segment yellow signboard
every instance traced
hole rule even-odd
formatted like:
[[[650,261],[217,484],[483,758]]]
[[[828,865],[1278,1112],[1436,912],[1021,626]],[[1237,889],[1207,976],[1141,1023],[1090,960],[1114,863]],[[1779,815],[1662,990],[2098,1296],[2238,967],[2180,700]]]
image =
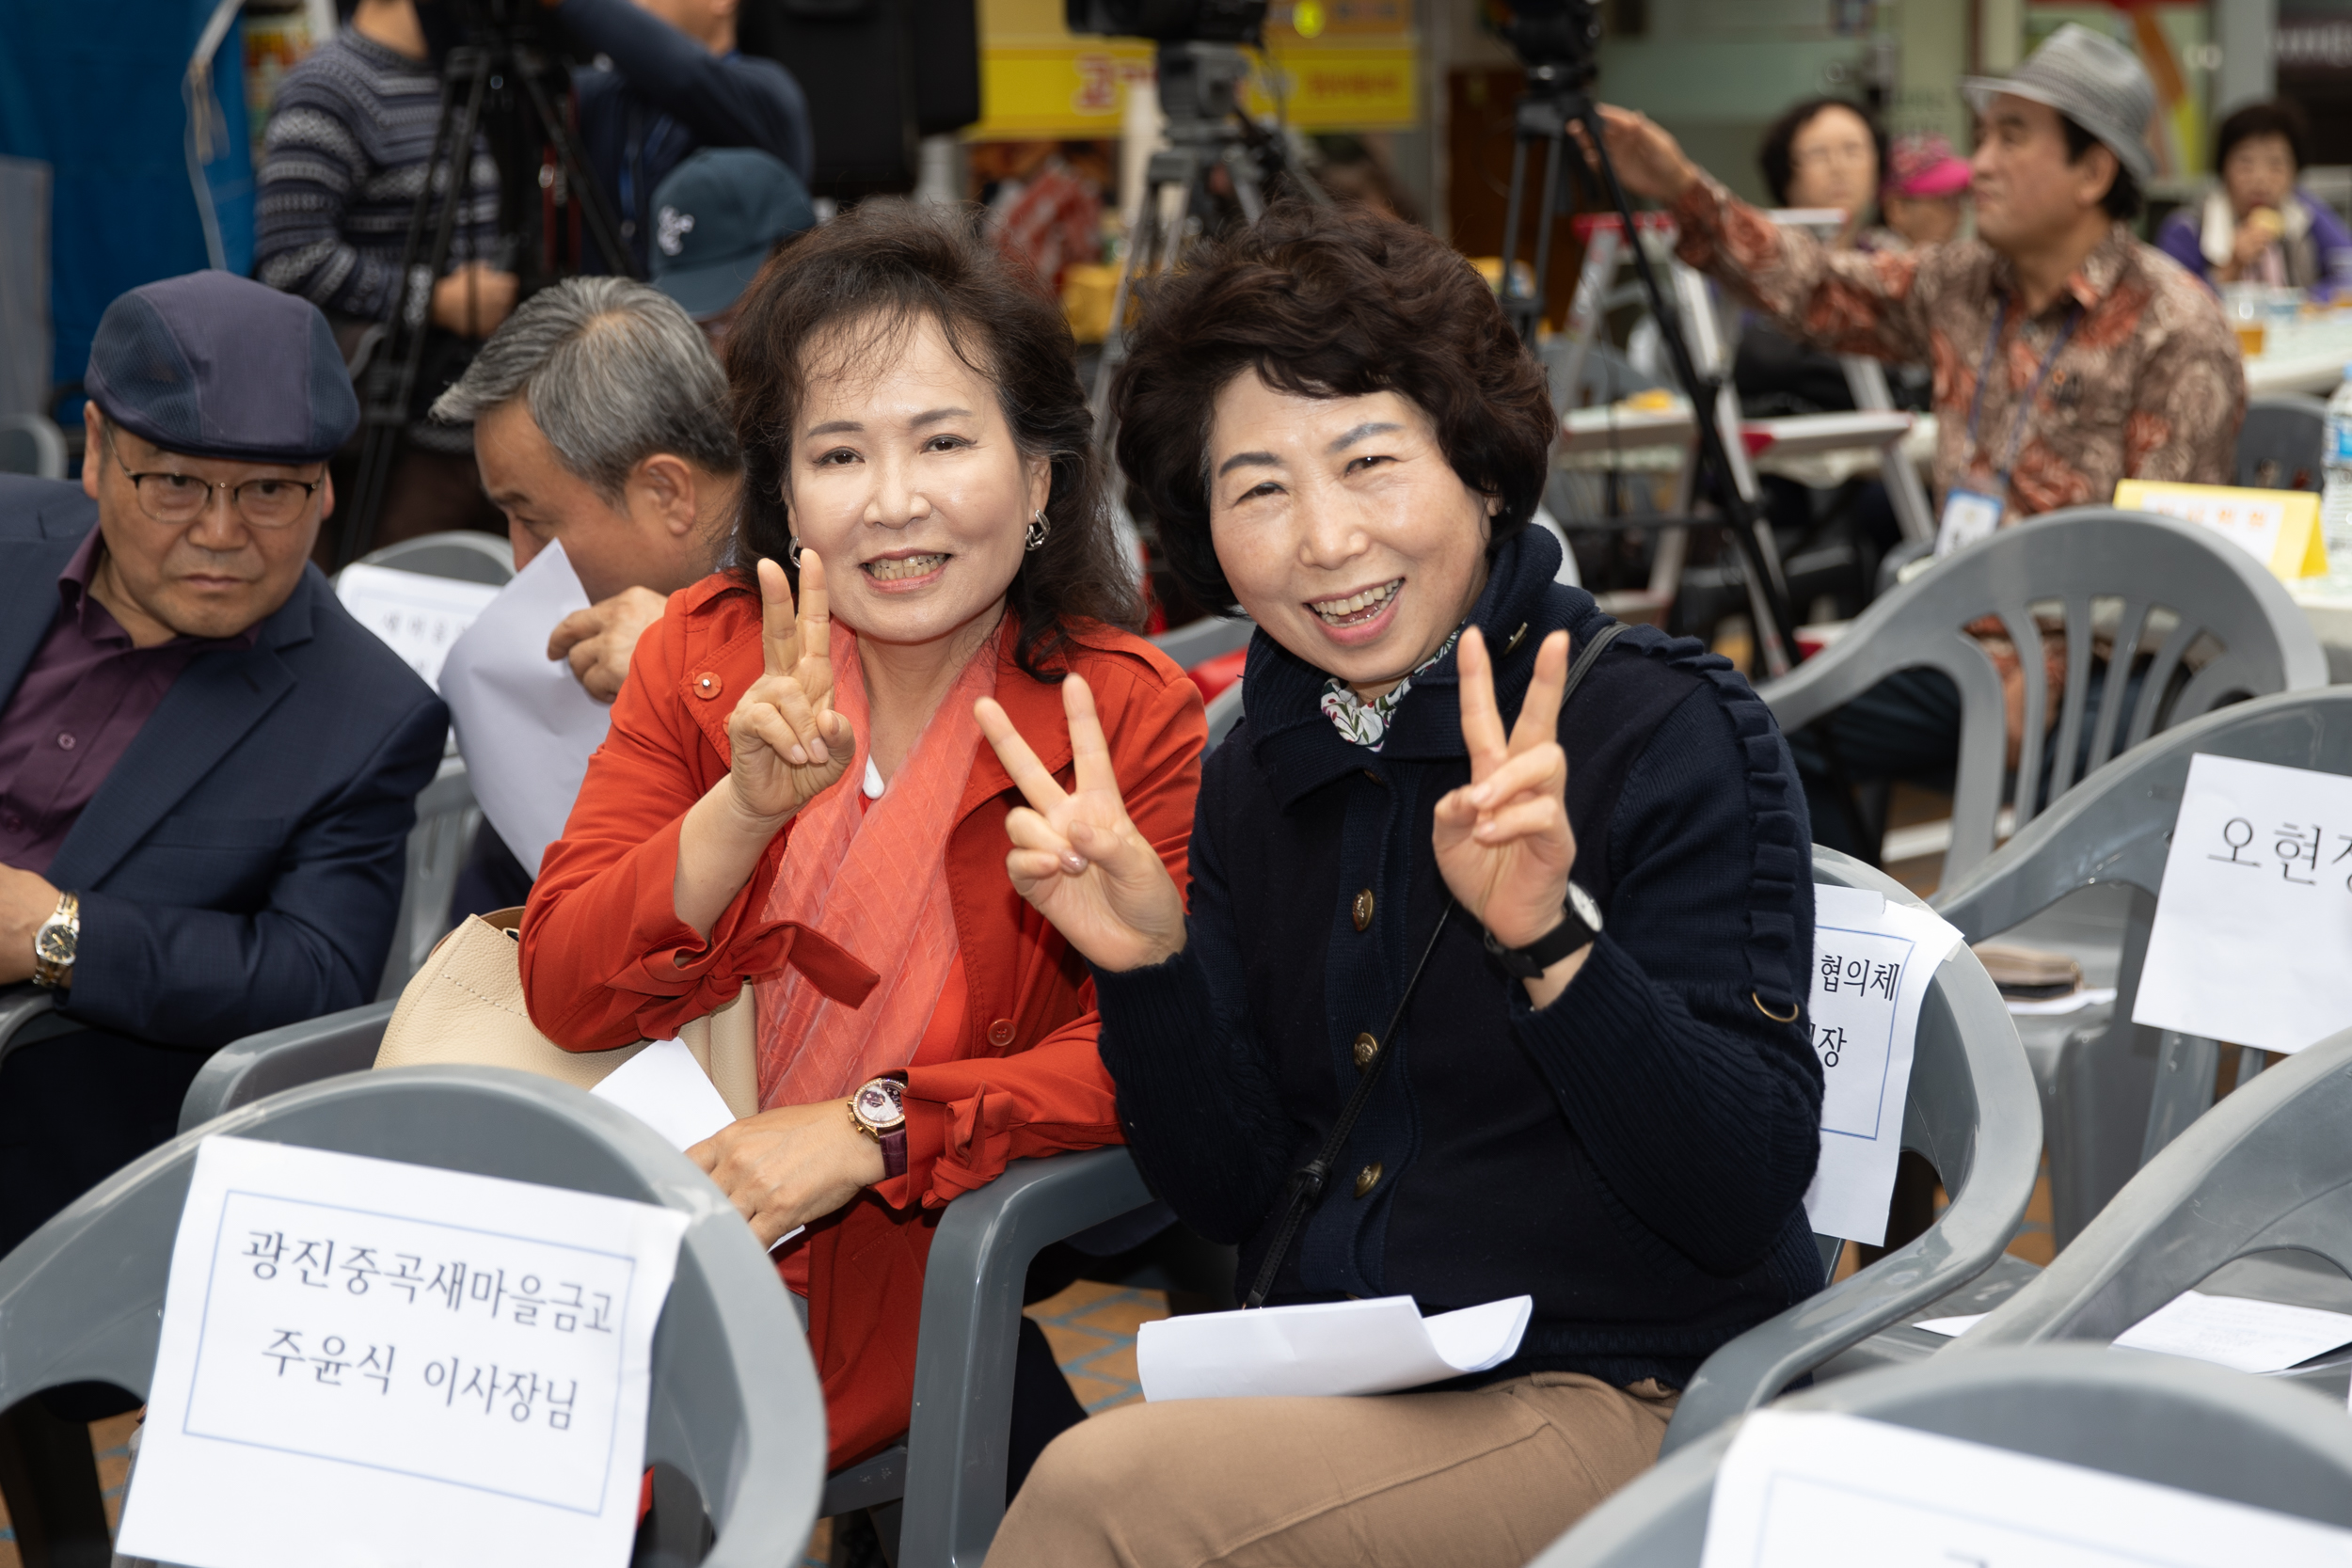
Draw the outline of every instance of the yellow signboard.
[[[1126,92],[1152,89],[1152,54],[1141,40],[1072,36],[1063,24],[1061,0],[980,0],[983,119],[964,133],[972,140],[1117,137]],[[1267,47],[1247,102],[1251,114],[1269,118],[1278,111],[1264,76],[1277,72],[1288,122],[1307,131],[1409,128],[1418,119],[1415,45],[1405,0],[1297,0],[1296,7],[1281,6],[1266,29]]]
[[[2117,484],[2112,503],[2121,510],[2154,513],[2196,523],[2235,542],[2264,562],[2275,577],[2286,582],[2327,573],[2328,563],[2319,526],[2320,497],[2312,493],[2129,480]]]

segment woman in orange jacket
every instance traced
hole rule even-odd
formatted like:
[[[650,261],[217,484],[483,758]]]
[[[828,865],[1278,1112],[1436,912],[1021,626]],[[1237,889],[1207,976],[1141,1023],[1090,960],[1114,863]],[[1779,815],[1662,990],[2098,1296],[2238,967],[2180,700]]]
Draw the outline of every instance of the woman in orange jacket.
[[[767,1244],[806,1225],[777,1255],[786,1282],[805,1296],[836,1466],[882,1449],[907,1428],[925,1259],[940,1209],[1021,1158],[1120,1141],[1087,965],[1007,880],[1005,819],[1021,796],[978,732],[974,703],[992,695],[1029,735],[1063,734],[1064,699],[1095,707],[1136,827],[1182,887],[1204,730],[1196,689],[1163,655],[1131,632],[1139,606],[1105,510],[1089,420],[1060,313],[954,215],[867,205],[798,241],[753,284],[729,345],[731,393],[748,467],[735,568],[679,593],[643,641],[562,839],[548,849],[521,928],[521,973],[535,1024],[568,1050],[669,1037],[755,982],[761,1110],[691,1150]],[[1016,1412],[1012,1480],[1077,1410],[1032,1328],[1021,1385],[1057,1395]],[[1046,764],[1073,780],[1068,747]]]

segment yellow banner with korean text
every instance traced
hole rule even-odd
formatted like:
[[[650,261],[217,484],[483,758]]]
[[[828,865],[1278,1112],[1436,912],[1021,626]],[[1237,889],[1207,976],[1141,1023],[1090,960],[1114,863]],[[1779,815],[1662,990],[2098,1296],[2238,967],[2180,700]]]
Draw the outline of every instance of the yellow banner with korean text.
[[[1062,0],[980,0],[983,119],[963,133],[968,140],[1107,138],[1120,135],[1125,93],[1152,88],[1152,47],[1140,40],[1073,36],[1063,24]],[[1296,6],[1277,6],[1267,26],[1264,68],[1252,82],[1247,106],[1254,116],[1272,117],[1279,109],[1265,75],[1275,73],[1289,123],[1308,131],[1399,129],[1417,124],[1419,111],[1415,40],[1408,0],[1297,0]]]

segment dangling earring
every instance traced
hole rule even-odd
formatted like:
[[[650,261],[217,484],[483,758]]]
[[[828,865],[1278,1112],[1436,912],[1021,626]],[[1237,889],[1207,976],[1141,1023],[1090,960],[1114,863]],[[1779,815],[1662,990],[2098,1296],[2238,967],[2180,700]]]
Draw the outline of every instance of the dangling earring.
[[[789,538],[787,553],[791,564],[796,571],[802,567],[802,546],[796,534]]]
[[[1050,526],[1043,512],[1041,510],[1034,514],[1025,534],[1025,549],[1032,552],[1041,547],[1045,541]]]

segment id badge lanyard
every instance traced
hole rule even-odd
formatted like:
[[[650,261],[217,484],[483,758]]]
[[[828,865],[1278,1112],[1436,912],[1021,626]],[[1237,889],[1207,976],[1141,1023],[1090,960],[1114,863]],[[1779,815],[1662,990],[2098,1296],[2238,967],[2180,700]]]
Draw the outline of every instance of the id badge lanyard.
[[[1994,471],[1990,495],[1963,488],[1955,492],[1955,499],[1963,495],[1979,502],[1990,502],[1995,524],[2005,509],[2011,473],[2021,449],[2026,423],[2058,357],[2067,344],[2083,312],[2078,305],[2072,309],[2042,360],[2034,377],[2016,408],[1999,466]],[[2006,322],[2006,298],[1997,302],[1995,315],[1980,364],[1969,415],[1968,433],[1972,469],[1982,454],[1979,432],[1984,388],[1995,360]]]

